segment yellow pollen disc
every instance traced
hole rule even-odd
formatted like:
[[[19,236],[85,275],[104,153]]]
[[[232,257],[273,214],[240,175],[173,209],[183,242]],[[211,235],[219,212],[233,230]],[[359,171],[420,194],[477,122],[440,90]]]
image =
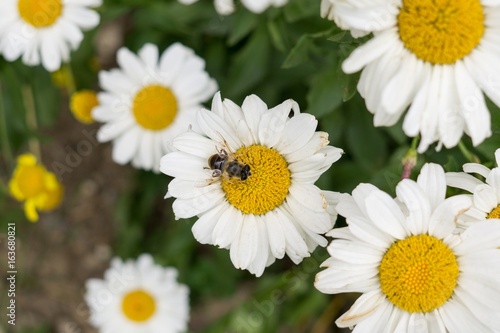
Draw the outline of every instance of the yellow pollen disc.
[[[45,191],[44,189],[45,196],[43,202],[39,208],[43,211],[48,211],[52,210],[57,207],[60,203],[63,197],[63,189],[62,185],[57,178],[54,173],[50,172],[46,172],[45,177]]]
[[[462,0],[458,1],[442,0],[403,0],[403,4],[398,17],[398,24],[400,37],[406,47],[420,59],[433,64],[452,64],[468,55],[480,42],[485,30],[483,9],[480,0]]]
[[[499,205],[491,211],[487,216],[488,219],[500,219],[500,205]]]
[[[19,174],[17,176],[17,185],[21,193],[23,194],[25,198],[30,198],[34,197],[38,195],[44,191],[44,182],[45,170],[43,166],[37,165],[33,165],[31,166],[24,166],[19,170]]]
[[[251,174],[247,179],[243,181],[236,178],[223,177],[222,183],[222,187],[226,195],[228,202],[244,214],[262,215],[281,205],[287,196],[291,182],[291,174],[288,168],[286,160],[274,149],[259,145],[252,145],[252,146],[240,148],[235,154],[239,162],[249,165]]]
[[[156,309],[156,303],[153,297],[149,293],[142,290],[136,290],[126,294],[122,302],[122,309],[126,317],[131,320],[137,322],[143,322],[147,320],[155,313]]]
[[[54,24],[62,14],[63,5],[61,0],[18,0],[18,7],[19,13],[22,19],[31,25],[37,28],[42,28],[50,26]]]
[[[98,105],[97,95],[94,91],[88,90],[83,90],[73,94],[71,98],[70,104],[70,108],[74,116],[81,122],[87,124],[93,123],[94,121],[91,114],[93,108]]]
[[[175,97],[171,90],[161,85],[150,85],[139,91],[136,95],[133,102],[133,113],[138,124],[142,126],[143,128],[151,130],[161,130],[169,126],[174,120],[177,113],[177,102]]]
[[[381,288],[389,300],[401,309],[410,313],[421,312],[429,312],[442,306],[452,295],[456,285],[459,272],[457,260],[454,254],[448,246],[433,236],[425,235],[419,235],[409,237],[393,244],[384,255],[379,270]]]

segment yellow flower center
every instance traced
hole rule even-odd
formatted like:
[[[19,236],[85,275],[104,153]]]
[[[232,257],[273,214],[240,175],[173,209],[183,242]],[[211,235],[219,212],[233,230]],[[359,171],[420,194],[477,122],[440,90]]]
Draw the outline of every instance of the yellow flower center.
[[[22,19],[33,26],[37,28],[42,28],[50,26],[54,24],[62,14],[63,5],[61,0],[18,0],[18,7],[19,13]]]
[[[175,97],[171,90],[160,85],[150,85],[139,91],[136,95],[133,102],[133,113],[138,124],[142,126],[143,128],[151,130],[161,130],[169,126],[174,121],[177,111],[177,102]]]
[[[479,0],[462,0],[458,1],[442,0],[403,0],[403,6],[400,11],[398,18],[399,33],[404,45],[420,59],[433,64],[452,64],[469,54],[481,41],[485,29],[483,8]]]
[[[143,322],[147,320],[155,313],[156,309],[156,303],[153,297],[149,293],[142,290],[135,290],[127,293],[123,299],[122,304],[122,309],[126,317],[131,320],[137,322]]]
[[[45,179],[45,195],[44,200],[41,206],[40,205],[40,210],[47,211],[53,210],[55,208],[59,205],[62,199],[63,195],[63,189],[62,185],[57,178],[54,173],[50,172],[46,172]]]
[[[499,205],[491,211],[487,216],[488,219],[500,219],[500,205]]]
[[[429,312],[443,305],[451,296],[457,283],[459,271],[457,260],[450,248],[440,240],[428,235],[419,235],[409,237],[393,244],[384,255],[380,267],[379,275],[382,290],[390,301],[401,309],[411,313],[420,312]]]
[[[19,173],[16,178],[19,191],[23,194],[25,198],[30,198],[34,197],[38,195],[44,191],[44,180],[45,170],[43,166],[37,165],[32,165],[28,166],[24,166],[19,169]]]
[[[93,108],[98,105],[97,95],[94,91],[88,90],[83,90],[76,93],[71,97],[70,108],[74,116],[81,122],[87,124],[94,122],[91,113]]]
[[[247,179],[243,181],[236,178],[223,178],[222,183],[222,187],[226,195],[228,202],[244,214],[250,214],[259,215],[267,213],[282,204],[288,193],[291,182],[291,174],[287,166],[286,160],[274,149],[259,145],[251,145],[253,146],[239,148],[235,154],[239,162],[249,165],[251,174]]]

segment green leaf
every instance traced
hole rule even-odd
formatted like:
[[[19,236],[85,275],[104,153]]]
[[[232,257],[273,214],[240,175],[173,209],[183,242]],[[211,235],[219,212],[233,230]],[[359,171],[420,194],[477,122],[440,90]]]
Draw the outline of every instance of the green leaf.
[[[343,91],[342,78],[338,70],[333,65],[325,71],[318,73],[312,80],[310,89],[307,95],[308,107],[307,111],[319,118],[335,110],[343,102]]]
[[[312,16],[318,16],[319,19],[320,10],[319,1],[303,0],[292,0],[289,4],[284,7],[284,12],[286,20],[290,23]]]
[[[242,96],[247,93],[265,77],[269,66],[270,46],[269,37],[265,26],[261,26],[254,32],[244,48],[239,51],[234,57],[234,61],[231,65],[228,81],[229,84],[225,86],[223,90],[227,92],[225,95],[232,99],[235,96]]]
[[[355,108],[351,108],[349,115],[349,125],[347,129],[347,147],[358,162],[365,170],[367,172],[372,173],[383,166],[388,153],[386,143],[386,139],[382,133],[382,129],[373,127],[373,116],[369,113],[362,109]]]
[[[288,44],[286,26],[284,22],[280,19],[275,19],[277,20],[268,21],[268,28],[271,39],[274,45],[279,51],[284,52],[288,49]]]
[[[296,66],[306,61],[310,58],[310,54],[317,49],[312,38],[307,35],[303,35],[298,41],[296,45],[294,46],[282,65],[282,68],[288,69]]]
[[[229,46],[233,46],[249,35],[257,26],[259,20],[257,15],[244,11],[240,10],[233,14],[234,16],[232,17],[234,24],[232,28],[228,37],[227,43]]]

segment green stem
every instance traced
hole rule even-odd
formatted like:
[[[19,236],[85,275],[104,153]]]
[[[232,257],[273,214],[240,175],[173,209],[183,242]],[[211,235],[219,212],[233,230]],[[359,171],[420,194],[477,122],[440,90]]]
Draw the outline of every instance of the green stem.
[[[417,136],[413,138],[410,149],[412,150],[416,150],[417,148],[417,147],[420,137],[418,134]]]
[[[22,85],[22,91],[23,99],[26,112],[26,122],[29,129],[34,133],[36,133],[38,127],[37,122],[37,118],[34,100],[33,91],[29,85]],[[35,155],[38,161],[41,161],[41,152],[40,143],[37,137],[32,137],[28,143],[30,152]]]
[[[65,63],[64,66],[66,70],[68,78],[67,88],[67,92],[69,99],[76,91],[76,86],[73,73],[72,68],[70,63]]]
[[[2,152],[7,168],[9,169],[13,168],[15,162],[12,151],[8,134],[7,123],[7,117],[5,111],[3,100],[3,89],[0,83],[0,135],[1,139]]]
[[[480,161],[478,157],[476,155],[469,151],[469,150],[462,141],[459,141],[458,146],[462,154],[469,162],[474,163],[480,163]]]

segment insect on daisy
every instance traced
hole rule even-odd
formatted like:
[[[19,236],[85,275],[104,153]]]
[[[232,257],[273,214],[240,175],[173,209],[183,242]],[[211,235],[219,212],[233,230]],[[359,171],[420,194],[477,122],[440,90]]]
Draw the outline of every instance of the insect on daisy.
[[[472,205],[470,196],[460,195],[445,199],[446,186],[444,169],[437,164],[425,164],[416,182],[405,178],[396,187],[397,198],[394,199],[371,184],[361,184],[352,192],[352,196],[341,197],[337,206],[338,214],[346,218],[348,226],[332,230],[329,235],[335,238],[327,248],[331,256],[321,266],[327,268],[316,276],[315,287],[324,293],[333,294],[348,292],[358,292],[362,293],[352,307],[335,322],[340,327],[355,327],[353,332],[493,332],[500,329],[500,287],[498,283],[498,273],[500,269],[500,220],[479,221],[459,235],[455,233],[455,218]]]
[[[100,85],[105,91],[98,94],[99,105],[93,109],[92,115],[95,120],[105,123],[98,132],[97,139],[101,142],[113,141],[113,160],[121,165],[131,161],[134,167],[158,172],[160,158],[171,149],[170,142],[176,135],[186,131],[195,116],[197,110],[201,108],[201,103],[211,98],[217,89],[217,84],[204,70],[205,62],[190,49],[177,43],[170,46],[160,57],[156,45],[147,44],[140,49],[137,56],[124,47],[119,50],[117,56],[118,64],[122,68],[99,72]]]
[[[481,0],[445,1],[421,0],[378,0],[367,3],[351,0],[329,0],[333,6],[332,18],[343,28],[372,32],[374,37],[354,51],[341,65],[345,73],[354,73],[363,69],[357,89],[365,99],[368,110],[374,114],[374,125],[379,126],[393,126],[408,108],[403,124],[403,130],[409,136],[414,137],[420,134],[419,152],[424,152],[434,141],[449,148],[456,146],[464,132],[470,136],[475,146],[491,135],[490,114],[485,102],[483,91],[495,104],[500,106],[500,91],[497,80],[500,75],[500,63],[496,60],[500,43],[497,37],[500,33],[500,27],[497,23],[500,12],[500,2]]]
[[[342,150],[328,145],[328,133],[316,132],[317,121],[313,115],[301,113],[296,102],[288,100],[271,109],[255,95],[247,97],[241,107],[229,100],[222,101],[218,92],[212,100],[212,110],[199,110],[196,119],[200,132],[190,131],[175,138],[172,144],[178,150],[162,157],[160,171],[175,178],[169,184],[167,196],[175,197],[173,208],[176,218],[199,217],[192,229],[195,238],[202,244],[211,244],[230,250],[230,257],[235,267],[248,270],[257,276],[261,275],[266,267],[287,254],[297,265],[319,245],[326,246],[327,240],[320,235],[330,230],[337,218],[332,204],[339,198],[337,193],[322,191],[313,184],[331,165],[341,157]],[[233,176],[227,170],[229,163],[237,159]]]
[[[142,332],[154,333],[158,332],[167,333],[186,332],[189,318],[189,288],[177,282],[177,269],[156,265],[150,255],[144,253],[135,261],[128,261],[124,262],[118,258],[114,258],[111,263],[111,267],[104,273],[104,279],[89,279],[86,283],[86,290],[85,299],[89,307],[90,313],[89,322],[103,332],[137,333]]]
[[[82,31],[95,28],[99,23],[100,19],[98,13],[89,8],[102,5],[102,0],[1,0],[0,6],[0,51],[8,61],[13,61],[22,56],[23,63],[30,66],[42,65],[48,71],[55,71],[61,67],[61,63],[69,60],[71,51],[77,49],[84,37]]]
[[[450,172],[446,173],[446,179],[449,186],[462,189],[472,193],[473,197],[473,206],[458,218],[458,222],[460,227],[464,228],[480,220],[495,218],[496,219],[500,218],[500,166],[500,149],[496,149],[495,155],[497,167],[490,169],[480,164],[474,163],[468,163],[463,165],[464,172]],[[472,173],[477,174],[485,178],[485,182],[469,174]]]

